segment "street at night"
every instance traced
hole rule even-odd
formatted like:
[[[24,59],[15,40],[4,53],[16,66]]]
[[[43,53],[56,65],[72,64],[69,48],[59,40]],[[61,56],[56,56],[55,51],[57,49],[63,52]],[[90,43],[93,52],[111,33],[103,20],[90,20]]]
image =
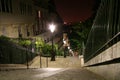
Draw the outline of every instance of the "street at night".
[[[120,80],[120,34],[120,0],[0,0],[0,80]]]

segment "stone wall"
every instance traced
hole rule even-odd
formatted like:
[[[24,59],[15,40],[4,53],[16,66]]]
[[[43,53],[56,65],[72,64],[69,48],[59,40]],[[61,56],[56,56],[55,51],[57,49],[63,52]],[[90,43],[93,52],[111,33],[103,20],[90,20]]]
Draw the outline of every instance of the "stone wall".
[[[98,55],[87,62],[86,61],[85,66],[92,65],[105,62],[108,61],[118,58],[120,58],[120,41],[118,42],[111,47],[107,49]]]
[[[97,56],[85,63],[85,66],[87,66],[87,70],[88,69],[96,73],[97,74],[101,75],[102,76],[108,80],[120,80],[120,75],[119,77],[120,71],[120,41],[118,42],[106,50],[101,53]]]

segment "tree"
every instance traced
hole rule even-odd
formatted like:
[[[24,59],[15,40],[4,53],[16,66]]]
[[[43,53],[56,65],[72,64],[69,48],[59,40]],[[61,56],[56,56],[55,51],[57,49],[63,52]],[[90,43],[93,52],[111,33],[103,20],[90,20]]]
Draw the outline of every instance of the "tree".
[[[72,49],[74,49],[76,51],[80,51],[82,48],[83,43],[86,44],[88,36],[89,33],[93,22],[93,18],[90,18],[84,22],[80,23],[75,23],[77,24],[70,25],[71,29],[71,31],[69,35],[69,38]]]

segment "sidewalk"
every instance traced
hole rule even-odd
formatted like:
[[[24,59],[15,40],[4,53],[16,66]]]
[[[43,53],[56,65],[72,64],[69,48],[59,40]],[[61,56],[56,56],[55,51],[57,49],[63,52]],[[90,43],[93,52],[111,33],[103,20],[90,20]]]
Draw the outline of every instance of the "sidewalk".
[[[68,57],[66,58],[62,57],[58,57],[57,56],[56,61],[50,61],[50,58],[48,58],[48,63],[48,67],[46,67],[46,61],[47,59],[44,57],[41,58],[42,62],[42,68],[40,68],[40,58],[38,55],[35,59],[34,57],[33,63],[29,66],[30,70],[29,68],[28,70],[26,65],[16,64],[12,64],[0,65],[1,66],[0,69],[1,69],[0,72],[0,79],[3,80],[10,80],[8,79],[15,80],[104,80],[103,78],[96,74],[93,74],[95,73],[89,71],[84,68],[81,68],[81,66],[80,59],[77,57]]]
[[[62,55],[61,57],[56,57],[56,61],[50,61],[51,58],[49,56],[48,60],[46,57],[41,57],[41,68],[81,68],[81,63],[79,58],[77,57],[71,57],[67,56],[65,59]],[[0,70],[8,70],[13,69],[11,70],[16,69],[27,69],[27,65],[25,64],[0,64]],[[40,57],[38,56],[36,57],[30,62],[32,64],[29,64],[29,68],[40,68]]]
[[[27,69],[22,70],[18,70],[6,71],[0,71],[0,80],[104,80],[103,78],[85,69],[81,68],[82,69],[64,68],[42,68],[40,69],[31,69],[25,70]]]
[[[51,58],[49,57],[47,61],[47,58],[43,57],[41,58],[41,63],[42,65],[41,66],[42,66],[42,68],[47,68],[47,65],[48,65],[48,68],[81,68],[81,62],[80,62],[80,59],[78,57],[69,57],[68,55],[65,59],[62,55],[61,57],[56,57],[56,61],[50,61]],[[30,67],[32,67],[32,68],[39,68],[40,67],[40,57],[39,56],[35,58],[35,60],[33,62]],[[48,61],[48,62],[47,62]]]

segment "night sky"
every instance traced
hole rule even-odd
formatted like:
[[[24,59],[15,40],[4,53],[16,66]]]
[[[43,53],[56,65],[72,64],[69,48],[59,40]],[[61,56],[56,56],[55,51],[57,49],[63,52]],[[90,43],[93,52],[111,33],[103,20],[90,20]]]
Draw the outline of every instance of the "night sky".
[[[94,0],[54,0],[55,2],[55,6],[56,4],[57,11],[62,18],[64,22],[71,23],[69,22],[75,23],[73,22],[78,22],[83,21],[90,17],[92,14],[92,9],[94,4]]]

